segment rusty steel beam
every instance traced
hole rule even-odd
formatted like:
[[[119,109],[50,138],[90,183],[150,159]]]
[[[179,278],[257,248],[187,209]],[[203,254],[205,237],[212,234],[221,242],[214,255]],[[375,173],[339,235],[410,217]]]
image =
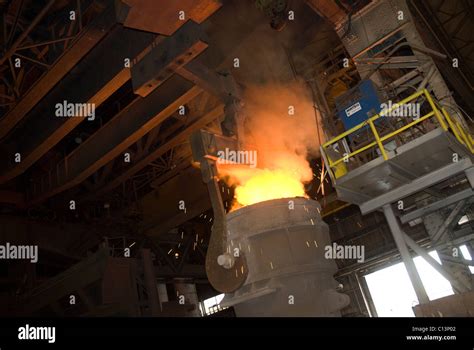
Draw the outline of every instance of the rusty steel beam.
[[[128,179],[149,164],[161,156],[166,152],[180,144],[187,142],[191,134],[195,131],[205,127],[208,124],[222,115],[223,115],[224,111],[223,105],[219,105],[200,118],[196,120],[172,139],[162,145],[140,160],[135,163],[114,179],[105,186],[104,186],[92,195],[86,197],[81,201],[89,200],[93,197],[96,197],[104,194],[112,190]]]
[[[57,179],[52,187],[48,188],[43,192],[32,198],[27,205],[36,205],[54,195],[81,183],[94,173],[124,152],[136,142],[174,113],[179,107],[187,103],[203,91],[194,86],[179,76],[175,76],[167,81],[159,88],[145,98],[138,99],[122,111],[66,157],[66,161],[62,162],[57,173],[65,175]]]
[[[11,148],[22,155],[21,163],[13,163],[13,154],[7,156],[10,163],[2,167],[4,171],[0,174],[0,184],[5,182],[21,174],[53,147],[86,118],[80,117],[55,117],[55,105],[64,101],[72,103],[85,103],[92,104],[96,107],[102,103],[130,79],[130,69],[125,67],[124,60],[128,58],[132,59],[142,53],[155,39],[156,35],[117,27],[104,39],[34,108],[31,118],[24,128],[13,133],[9,138]]]
[[[221,75],[215,71],[208,68],[200,62],[193,61],[188,64],[182,67],[177,68],[176,72],[184,78],[190,81],[199,86],[206,91],[211,94],[218,98],[224,103],[228,97],[228,95],[225,90]]]
[[[229,23],[228,20],[229,16],[233,16],[238,9],[236,4],[223,8],[208,21],[212,21],[206,30],[208,37],[208,49],[191,62],[186,65],[176,69],[176,73],[199,86],[204,90],[224,101],[229,97],[226,93],[226,80],[215,71],[229,58],[229,53],[240,43],[251,35],[260,22],[260,17],[258,13],[251,15],[245,18],[236,18],[236,21]],[[86,195],[79,200],[81,202],[92,200],[112,190],[127,180],[152,162],[177,145],[186,142],[192,132],[204,127],[211,122],[223,114],[223,106],[220,106],[220,115],[212,116],[208,114],[211,118],[204,117],[188,128],[189,133],[184,131],[179,134],[177,138],[171,140],[125,170],[125,172],[115,178],[105,186],[101,187],[95,192]],[[232,33],[232,40],[228,40],[228,35],[223,35],[222,28],[229,28]],[[181,134],[185,137],[180,138]]]
[[[178,1],[160,0],[121,0],[122,6],[120,9],[122,16],[124,26],[145,31],[157,33],[165,35],[171,35],[179,28],[190,19],[199,24],[204,21],[222,6],[221,2],[217,0],[182,0]],[[183,11],[184,17],[180,18],[180,11]]]
[[[159,44],[152,47],[150,52],[145,55],[140,61],[133,65],[131,69],[133,88],[135,93],[143,97],[145,97],[161,84],[172,76],[175,70],[194,59],[198,55],[207,48],[206,35],[200,26],[194,22],[190,21],[180,28],[174,35],[163,40]]]
[[[40,193],[33,193],[32,198],[28,205],[36,205],[54,195],[79,184],[135,143],[160,124],[181,106],[186,104],[203,91],[199,88],[193,87],[191,83],[177,75],[173,76],[174,62],[187,62],[203,51],[208,46],[202,41],[205,35],[198,24],[189,21],[172,36],[154,44],[149,52],[137,63],[132,66],[131,73],[133,83],[143,87],[139,89],[143,98],[139,98],[117,115],[70,154],[56,168],[54,181],[50,181],[48,185],[41,187]],[[153,80],[155,76],[163,77],[158,81]],[[155,82],[151,88],[150,80]],[[160,88],[155,90],[157,84]]]
[[[44,76],[33,86],[28,91],[20,101],[0,121],[0,139],[6,136],[21,119],[25,117],[28,112],[71,70],[109,31],[116,22],[114,10],[113,6],[109,6],[97,19],[93,21],[80,37],[76,41],[58,60]]]

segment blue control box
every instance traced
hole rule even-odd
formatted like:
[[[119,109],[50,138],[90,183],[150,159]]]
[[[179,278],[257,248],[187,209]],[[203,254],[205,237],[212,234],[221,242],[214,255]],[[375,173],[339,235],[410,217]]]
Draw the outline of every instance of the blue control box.
[[[359,84],[342,95],[337,97],[335,100],[336,110],[337,115],[341,120],[346,130],[350,129],[355,126],[363,122],[381,111],[381,104],[377,88],[371,80],[362,80]]]

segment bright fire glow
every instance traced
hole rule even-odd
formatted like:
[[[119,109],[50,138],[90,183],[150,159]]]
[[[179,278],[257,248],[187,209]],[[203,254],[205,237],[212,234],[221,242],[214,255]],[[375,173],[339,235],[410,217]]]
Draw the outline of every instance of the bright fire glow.
[[[248,87],[244,96],[245,106],[245,132],[243,139],[243,149],[256,153],[256,167],[251,167],[247,165],[225,164],[218,164],[219,175],[228,184],[235,187],[234,201],[231,210],[268,200],[295,197],[307,197],[304,184],[313,179],[313,172],[307,160],[308,155],[318,149],[319,143],[317,137],[317,124],[312,103],[304,84],[296,83],[288,85],[271,84],[273,85]]]
[[[235,198],[240,206],[245,206],[268,200],[281,198],[298,197],[306,196],[305,193],[304,185],[294,173],[287,169],[278,169],[274,170],[264,169],[254,169],[251,177],[235,188]]]
[[[312,172],[308,163],[304,157],[298,156],[284,152],[278,157],[273,157],[271,164],[271,168],[249,168],[248,166],[236,165],[227,165],[219,166],[219,173],[226,176],[226,179],[229,184],[235,185],[235,192],[232,210],[236,209],[240,207],[274,199],[296,197],[307,197],[305,190],[304,183],[311,180],[312,176]]]

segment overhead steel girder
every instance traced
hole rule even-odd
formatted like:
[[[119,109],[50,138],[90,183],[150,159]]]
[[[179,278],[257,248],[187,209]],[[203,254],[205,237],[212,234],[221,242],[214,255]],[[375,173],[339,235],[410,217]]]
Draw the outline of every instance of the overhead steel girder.
[[[236,17],[234,21],[228,22],[229,16],[233,16],[239,9],[238,2],[230,2],[228,6],[224,6],[214,15],[204,23],[209,40],[207,49],[195,59],[186,65],[177,69],[177,73],[198,85],[204,90],[223,100],[228,99],[234,88],[234,83],[231,76],[222,76],[215,71],[223,66],[226,60],[230,59],[230,54],[238,45],[251,36],[255,29],[261,22],[258,12]],[[115,188],[177,144],[185,142],[192,132],[206,126],[220,115],[211,115],[216,113],[217,109],[205,116],[187,129],[176,139],[171,140],[130,167],[122,174],[114,178],[107,184],[94,193],[94,197],[101,195]],[[92,199],[92,195],[87,195],[79,201],[86,201]],[[222,110],[219,114],[223,114],[223,107],[218,107]],[[231,32],[231,41],[228,37]],[[184,138],[180,138],[182,134]]]
[[[121,0],[124,2],[122,10],[123,14],[119,15],[124,26],[173,36],[164,40],[163,44],[152,49],[150,53],[138,63],[132,67],[132,78],[135,92],[144,97],[161,82],[175,72],[223,100],[229,95],[223,89],[222,76],[204,65],[194,61],[188,64],[196,55],[189,52],[180,56],[174,53],[183,51],[182,49],[192,45],[194,50],[203,51],[200,47],[207,43],[209,39],[203,29],[197,23],[201,23],[218,9],[222,5],[216,0],[199,0],[183,1],[178,4],[168,4],[164,7],[157,6],[156,0],[151,1]],[[185,12],[187,22],[179,19],[177,15],[180,10]],[[133,6],[126,9],[126,5]]]
[[[154,89],[173,75],[175,70],[180,67],[189,62],[207,48],[206,35],[200,26],[194,22],[190,21],[183,26],[172,36],[165,39],[157,45],[152,46],[151,50],[138,62],[132,66],[131,71],[134,92],[140,96],[145,97],[154,90]]]
[[[237,93],[231,89],[236,87],[236,83],[233,79],[232,75],[222,75],[200,63],[196,61],[193,61],[183,67],[176,68],[176,72],[184,78],[192,82],[200,87],[204,90],[218,98],[223,102],[226,102],[230,96]]]
[[[80,117],[55,117],[55,105],[64,101],[71,103],[87,103],[92,104],[96,107],[102,103],[130,79],[130,70],[125,67],[125,58],[133,59],[143,52],[155,39],[156,35],[117,27],[94,48],[33,110],[27,124],[23,128],[13,132],[9,138],[11,149],[15,150],[13,154],[8,155],[9,164],[3,167],[4,171],[0,175],[0,184],[12,179],[25,171],[86,118]],[[13,155],[18,152],[22,155],[21,163],[14,163]]]
[[[6,136],[49,91],[94,47],[110,30],[116,24],[115,11],[113,1],[108,1],[110,4],[84,31],[80,36],[49,70],[24,96],[4,117],[0,119],[0,139]]]
[[[121,0],[122,10],[122,21],[124,26],[141,30],[167,35],[171,35],[186,21],[190,19],[200,24],[221,7],[220,0],[182,0],[178,1],[160,0]],[[181,11],[184,17],[179,16]]]
[[[134,163],[121,174],[94,193],[93,196],[96,197],[104,194],[118,186],[123,182],[139,171],[151,162],[155,160],[171,149],[187,141],[193,132],[204,127],[216,119],[224,113],[224,107],[221,105],[216,107],[192,123],[173,138],[160,146],[156,149],[138,161]],[[91,195],[81,200],[82,201],[90,199]]]
[[[445,18],[448,13],[436,12],[434,8],[429,1],[413,1],[409,3],[414,9],[417,16],[426,26],[426,34],[431,34],[434,42],[438,44],[443,51],[448,54],[448,60],[444,61],[441,60],[437,61],[437,65],[442,72],[444,77],[454,89],[466,105],[472,110],[474,109],[473,95],[474,87],[472,80],[473,75],[472,52],[464,45],[464,53],[460,44],[461,40],[456,40],[455,36],[461,32],[458,30],[454,30],[448,33],[444,24],[440,21],[440,17]],[[454,70],[451,63],[453,58],[459,59],[459,67]],[[457,4],[461,2],[461,6],[468,3],[468,1],[462,2],[460,1],[456,2],[452,1],[447,3]],[[468,18],[471,18],[468,11],[463,11]],[[471,55],[471,60],[468,59]]]
[[[124,152],[129,147],[166,119],[181,106],[185,104],[202,92],[201,88],[194,87],[186,80],[178,76],[174,76],[145,98],[137,100],[125,109],[89,138],[69,155],[66,160],[59,165],[58,173],[62,176],[55,179],[56,183],[46,191],[31,199],[28,204],[35,205],[56,194],[79,184],[99,169]]]
[[[143,98],[139,98],[123,110],[70,154],[58,165],[50,185],[46,185],[43,193],[35,194],[29,204],[35,205],[54,195],[78,184],[123,152],[166,119],[182,105],[186,104],[203,91],[197,87],[192,87],[192,83],[176,75],[169,78],[172,74],[169,64],[186,56],[185,62],[193,58],[208,46],[201,40],[205,36],[195,22],[188,22],[173,35],[152,46],[151,50],[137,63],[131,69],[132,81],[138,82],[148,80],[156,75],[165,77],[146,89],[146,93],[142,94]],[[156,56],[160,58],[164,55],[166,60],[155,60]]]

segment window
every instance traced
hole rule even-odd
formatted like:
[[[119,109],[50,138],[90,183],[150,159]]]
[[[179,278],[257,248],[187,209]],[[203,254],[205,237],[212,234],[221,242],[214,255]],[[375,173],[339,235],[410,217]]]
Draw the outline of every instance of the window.
[[[220,294],[220,295],[215,296],[205,300],[201,303],[201,311],[203,315],[203,316],[212,314],[220,311],[226,308],[220,308],[219,304],[222,300],[224,298],[224,294]]]
[[[399,263],[364,276],[377,312],[378,316],[383,317],[415,317],[412,308],[419,303],[405,267],[403,263]],[[434,300],[443,297],[454,294],[451,284],[438,272],[421,257],[415,257],[414,262],[430,300]],[[439,257],[436,251],[428,253],[440,263]]]
[[[466,245],[461,245],[460,248],[462,255],[464,259],[472,261],[472,257]],[[474,266],[469,266],[469,271],[470,269],[471,274],[474,274]]]

